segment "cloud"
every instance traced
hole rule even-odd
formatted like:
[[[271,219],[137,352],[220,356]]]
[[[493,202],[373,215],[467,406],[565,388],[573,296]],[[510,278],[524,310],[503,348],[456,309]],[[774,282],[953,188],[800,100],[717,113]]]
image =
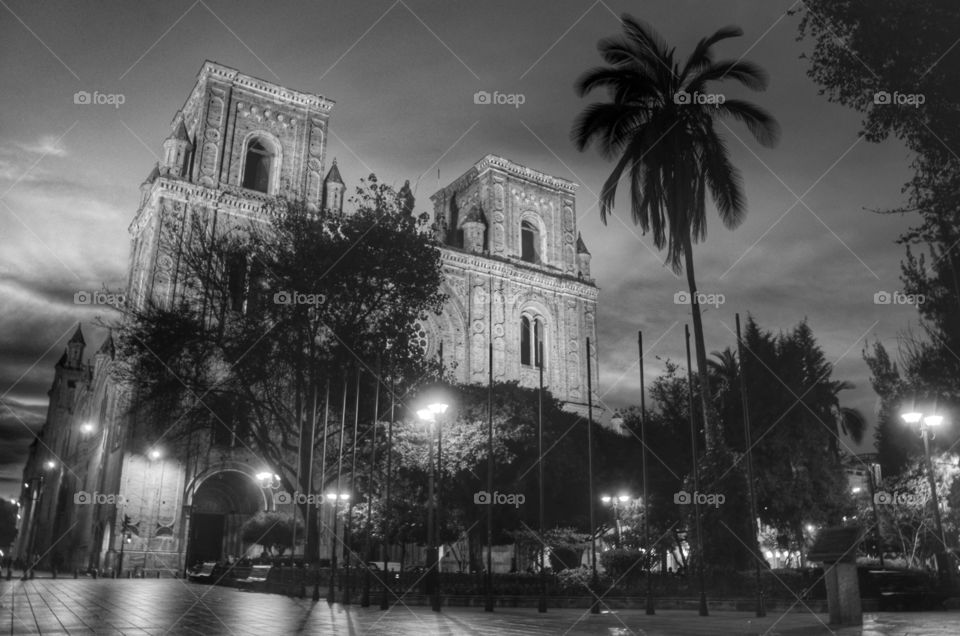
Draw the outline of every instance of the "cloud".
[[[16,145],[22,150],[32,154],[43,156],[48,156],[64,157],[68,155],[68,152],[64,145],[62,138],[52,135],[43,135],[35,141],[31,143],[17,143]]]

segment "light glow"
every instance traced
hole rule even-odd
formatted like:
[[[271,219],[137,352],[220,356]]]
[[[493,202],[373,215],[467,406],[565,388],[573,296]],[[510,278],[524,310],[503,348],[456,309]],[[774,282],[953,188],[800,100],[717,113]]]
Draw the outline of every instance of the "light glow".
[[[914,424],[920,422],[923,416],[918,412],[912,411],[910,412],[906,412],[901,414],[901,418],[908,424]]]

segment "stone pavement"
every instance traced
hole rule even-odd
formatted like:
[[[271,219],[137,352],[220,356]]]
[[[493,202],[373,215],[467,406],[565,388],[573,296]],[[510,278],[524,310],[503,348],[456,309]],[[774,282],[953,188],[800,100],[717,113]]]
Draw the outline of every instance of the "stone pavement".
[[[593,616],[583,610],[565,609],[538,614],[535,609],[499,609],[490,615],[479,608],[446,608],[438,615],[426,607],[407,607],[398,603],[388,611],[321,602],[191,583],[180,579],[141,580],[37,579],[30,581],[0,581],[0,634],[218,634],[257,635],[316,634],[450,636],[474,634],[484,636],[568,635],[645,636],[753,635],[782,636],[829,634],[840,636],[955,636],[960,633],[960,612],[888,613],[867,615],[864,627],[832,630],[823,624],[828,617],[800,611],[758,619],[746,612],[715,612],[707,618],[685,611],[661,611],[651,618],[641,610],[622,610]]]

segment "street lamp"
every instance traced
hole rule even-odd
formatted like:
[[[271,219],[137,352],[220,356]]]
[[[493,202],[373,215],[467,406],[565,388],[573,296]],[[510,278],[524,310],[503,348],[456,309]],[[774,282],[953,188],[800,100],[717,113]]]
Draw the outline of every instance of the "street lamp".
[[[430,468],[428,494],[428,544],[429,548],[428,561],[428,573],[431,583],[432,610],[436,612],[441,611],[439,564],[439,553],[437,543],[437,521],[439,514],[439,507],[435,492],[436,473],[433,457],[433,443],[428,446],[428,461]],[[448,403],[438,397],[427,401],[426,407],[416,411],[417,417],[428,425],[428,430],[431,425],[436,429],[437,449],[437,469],[441,461],[441,429],[438,418],[448,410]]]
[[[616,547],[620,549],[622,542],[622,531],[621,524],[620,509],[630,501],[630,495],[623,494],[617,496],[601,495],[601,500],[604,504],[612,507],[614,512],[616,528]]]
[[[909,425],[919,424],[920,436],[923,440],[926,471],[932,499],[937,537],[942,547],[937,550],[936,558],[940,580],[942,584],[948,584],[951,578],[947,560],[945,536],[943,530],[935,479],[933,472],[929,440],[935,437],[935,429],[942,425],[944,420],[943,415],[933,414],[926,415],[920,411],[910,410],[901,414],[903,421]]]

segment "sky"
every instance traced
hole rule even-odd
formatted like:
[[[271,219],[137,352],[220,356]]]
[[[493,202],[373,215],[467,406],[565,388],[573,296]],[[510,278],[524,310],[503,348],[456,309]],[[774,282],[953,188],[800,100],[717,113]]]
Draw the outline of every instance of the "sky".
[[[0,223],[0,496],[16,496],[28,446],[43,422],[54,367],[78,321],[82,321],[90,356],[107,333],[93,324],[105,311],[73,302],[77,292],[124,287],[129,254],[129,226],[139,202],[139,185],[148,175],[205,58],[254,76],[334,100],[328,149],[348,184],[372,173],[397,187],[410,178],[421,210],[429,210],[429,196],[489,152],[577,183],[578,226],[593,256],[592,273],[599,285],[598,334],[601,401],[611,409],[639,402],[638,329],[649,347],[642,366],[648,380],[663,372],[665,360],[684,361],[683,324],[690,322],[689,307],[673,301],[687,283],[663,265],[664,255],[632,223],[623,198],[606,226],[600,220],[595,196],[612,166],[595,151],[578,152],[570,141],[571,123],[591,100],[578,98],[572,86],[582,72],[601,63],[596,42],[619,31],[623,12],[650,22],[684,58],[699,39],[728,24],[740,25],[745,35],[717,46],[719,57],[750,59],[770,73],[769,90],[757,94],[730,87],[730,96],[746,96],[773,113],[783,129],[777,148],[762,148],[734,121],[721,128],[744,181],[749,213],[740,228],[725,230],[710,207],[707,241],[695,247],[695,269],[700,290],[724,300],[703,313],[707,351],[735,346],[734,314],[751,315],[766,329],[787,330],[807,318],[837,377],[856,386],[843,394],[844,404],[862,409],[872,425],[877,401],[862,354],[865,345],[878,340],[895,351],[897,334],[915,324],[917,313],[910,305],[874,304],[876,292],[897,292],[903,248],[894,242],[917,218],[874,212],[903,205],[911,155],[896,139],[873,145],[859,138],[861,116],[826,100],[806,74],[805,45],[797,41],[800,1],[463,1],[420,0],[268,3],[189,0],[158,2],[41,2],[0,0]],[[474,103],[477,91],[498,92],[507,103]],[[76,93],[99,93],[97,103],[75,103]],[[871,432],[865,441],[851,450],[870,451]]]

